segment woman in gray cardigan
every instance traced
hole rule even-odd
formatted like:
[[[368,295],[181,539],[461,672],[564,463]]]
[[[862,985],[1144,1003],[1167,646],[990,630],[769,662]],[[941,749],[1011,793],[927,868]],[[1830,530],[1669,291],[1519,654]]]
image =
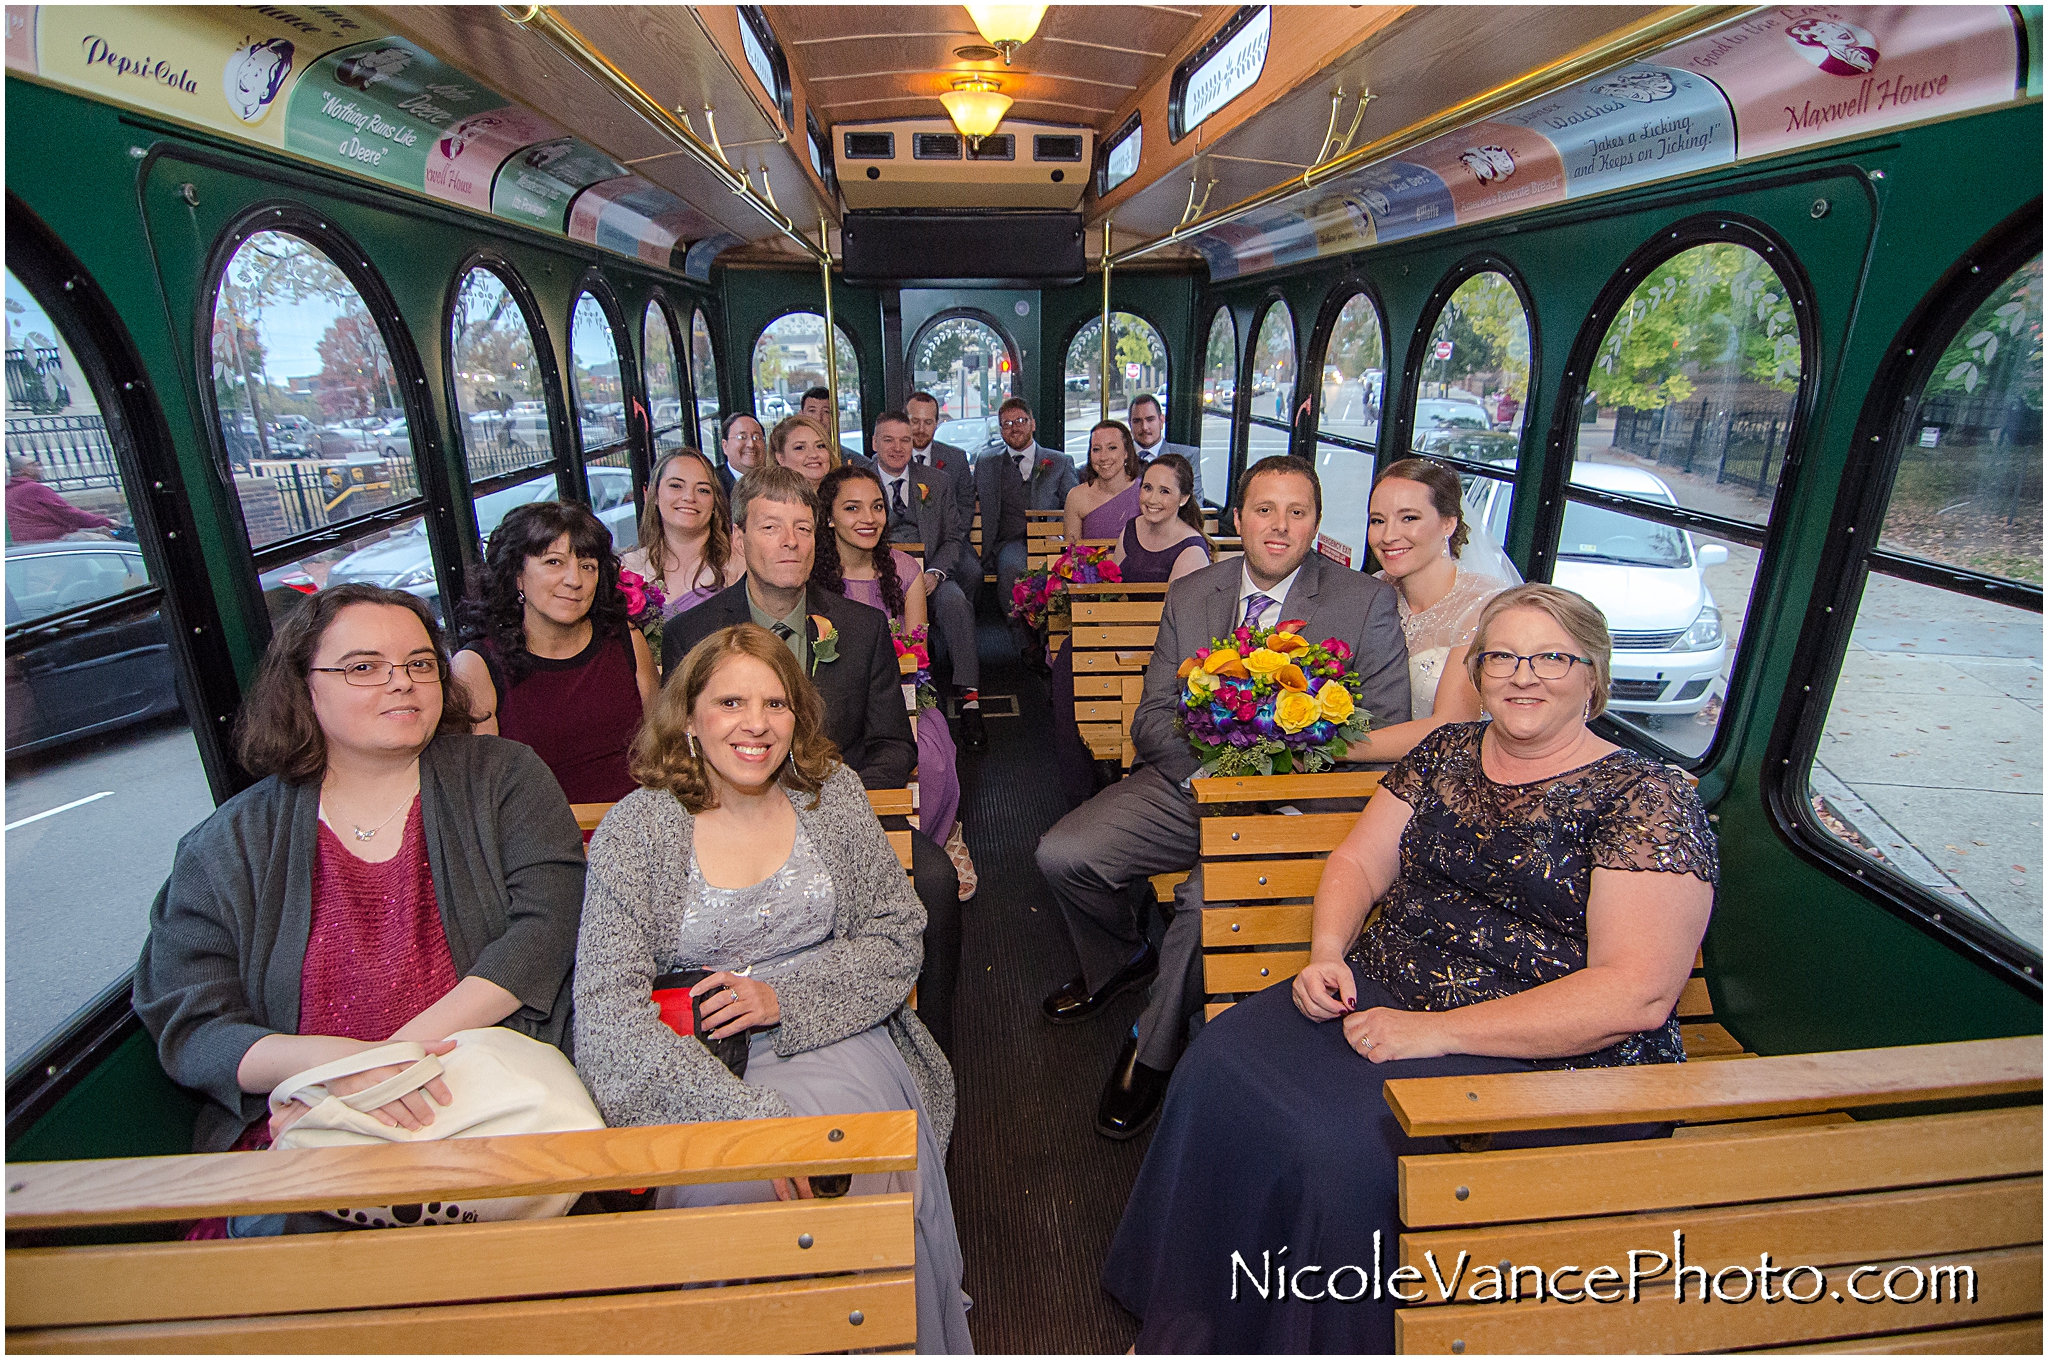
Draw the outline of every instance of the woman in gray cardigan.
[[[208,1098],[195,1125],[195,1151],[261,1146],[305,1107],[263,1124],[268,1091],[289,1075],[394,1038],[419,1039],[440,1054],[446,1034],[497,1023],[557,1045],[566,1038],[570,975],[584,879],[580,831],[548,768],[524,745],[466,734],[470,711],[429,614],[410,594],[350,584],[314,594],[276,633],[242,713],[237,745],[244,767],[267,777],[226,803],[180,842],[170,877],[156,898],[134,985],[134,1004],[172,1079]],[[449,1096],[439,1081],[377,1112],[385,1124],[420,1127]],[[329,1086],[364,1090],[397,1070],[385,1067]]]
[[[971,1352],[944,1160],[954,1111],[953,1079],[942,1052],[906,1001],[920,966],[925,913],[854,775],[822,732],[823,705],[782,640],[755,624],[740,624],[714,633],[695,646],[658,696],[633,747],[633,773],[642,787],[612,807],[593,837],[575,981],[577,1067],[610,1126],[914,1109],[920,1114],[917,1173],[855,1176],[853,1193],[914,1193],[920,1352]],[[737,1077],[699,1041],[668,1027],[652,994],[654,980],[667,972],[711,971],[694,989],[710,1039],[747,1035],[745,1078]],[[676,1187],[660,1192],[663,1207],[732,1203],[812,1193],[801,1181]]]

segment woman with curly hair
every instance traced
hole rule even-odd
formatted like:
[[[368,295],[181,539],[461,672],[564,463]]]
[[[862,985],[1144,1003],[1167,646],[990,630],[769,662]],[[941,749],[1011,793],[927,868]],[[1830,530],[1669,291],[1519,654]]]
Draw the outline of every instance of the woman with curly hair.
[[[852,1194],[913,1193],[919,1351],[971,1352],[944,1158],[955,1111],[953,1072],[927,1029],[906,1003],[921,962],[925,914],[854,774],[825,735],[823,703],[780,638],[754,623],[718,629],[692,648],[654,701],[633,748],[632,769],[641,787],[614,807],[593,836],[575,981],[578,1069],[610,1127],[896,1110],[917,1111],[919,1148],[915,1172],[855,1175]],[[664,1024],[652,988],[665,973],[710,970],[689,990],[702,1006],[702,1035],[711,1041],[746,1036],[746,1061],[738,1076],[702,1043]],[[797,1180],[671,1187],[658,1192],[662,1208],[811,1197],[812,1184]]]
[[[889,516],[879,475],[867,467],[848,464],[828,473],[820,483],[812,585],[881,610],[905,630],[927,628],[927,578],[912,557],[883,543]],[[960,877],[959,896],[963,902],[974,895],[979,881],[958,820],[960,797],[956,747],[944,716],[936,711],[914,724],[918,747],[919,827],[946,850]]]
[[[799,472],[815,492],[828,472],[842,465],[827,431],[815,420],[803,415],[793,415],[778,422],[770,436],[769,451],[774,462]]]
[[[639,524],[639,545],[622,556],[620,566],[660,588],[664,597],[662,612],[664,621],[721,591],[737,577],[728,503],[719,478],[707,457],[690,448],[668,454],[656,467]]]
[[[453,673],[478,699],[474,732],[502,736],[531,746],[554,773],[570,803],[612,803],[635,787],[626,761],[628,747],[660,682],[646,638],[630,624],[609,531],[586,506],[546,500],[513,509],[491,534],[479,589],[458,611],[465,648],[454,657]]]

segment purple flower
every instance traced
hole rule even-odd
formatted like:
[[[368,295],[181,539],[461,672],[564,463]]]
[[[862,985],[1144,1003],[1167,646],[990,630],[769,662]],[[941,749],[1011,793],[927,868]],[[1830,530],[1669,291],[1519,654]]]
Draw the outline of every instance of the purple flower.
[[[1321,745],[1331,740],[1335,732],[1334,726],[1327,719],[1319,719],[1304,730],[1314,744]]]
[[[1231,731],[1228,738],[1230,745],[1239,748],[1246,748],[1254,744],[1256,739],[1253,734],[1243,729]]]
[[[1280,730],[1272,714],[1270,707],[1261,710],[1253,720],[1252,725],[1254,730],[1260,737],[1269,738],[1278,734]]]

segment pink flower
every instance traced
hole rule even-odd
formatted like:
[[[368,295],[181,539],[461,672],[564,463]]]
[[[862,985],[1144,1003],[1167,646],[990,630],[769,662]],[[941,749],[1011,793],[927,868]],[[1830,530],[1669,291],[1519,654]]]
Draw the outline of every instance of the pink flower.
[[[634,572],[622,570],[620,576],[620,585],[626,599],[630,615],[637,616],[645,612],[649,604],[647,585],[646,579]]]

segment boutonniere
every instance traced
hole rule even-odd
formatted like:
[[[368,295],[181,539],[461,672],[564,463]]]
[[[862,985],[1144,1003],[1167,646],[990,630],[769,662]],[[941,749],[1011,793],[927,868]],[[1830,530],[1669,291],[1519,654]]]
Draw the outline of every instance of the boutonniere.
[[[1038,471],[1042,473],[1049,471],[1053,466],[1053,461],[1050,457],[1041,459]]]
[[[818,614],[809,615],[813,629],[811,648],[812,658],[811,672],[814,676],[818,666],[836,661],[838,632],[835,624],[826,616]]]
[[[930,488],[929,484],[923,483],[917,483],[918,498],[921,503],[927,501],[930,495]]]

